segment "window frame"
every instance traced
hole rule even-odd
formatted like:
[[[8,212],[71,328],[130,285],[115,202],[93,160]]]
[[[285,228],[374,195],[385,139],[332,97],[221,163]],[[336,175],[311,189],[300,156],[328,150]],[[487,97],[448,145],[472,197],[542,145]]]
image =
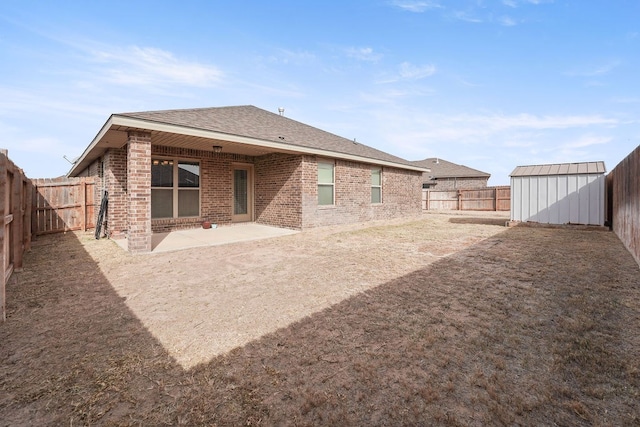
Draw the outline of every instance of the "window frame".
[[[318,206],[324,206],[326,207],[335,206],[335,174],[336,166],[334,160],[325,159],[321,159],[317,161],[317,167],[318,171],[317,176],[317,186],[318,198],[317,200]],[[320,164],[330,165],[332,170],[332,178],[331,182],[320,182]],[[331,203],[321,203],[320,196],[320,187],[326,188],[331,186]]]
[[[383,167],[373,167],[369,170],[371,170],[371,204],[383,204]],[[379,180],[379,184],[374,184],[373,179],[375,171],[378,171]],[[374,201],[374,189],[377,189],[379,192],[379,201]]]
[[[151,185],[151,190],[153,200],[153,190],[171,190],[172,194],[172,216],[164,216],[154,217],[152,212],[151,219],[154,220],[180,219],[187,218],[198,218],[201,216],[202,202],[202,187],[201,183],[202,163],[199,159],[195,159],[160,156],[153,156],[151,160],[153,166],[156,161],[160,162],[169,161],[172,166],[172,185],[159,187]],[[179,195],[181,191],[198,191],[198,211],[196,215],[179,215],[180,208],[179,201]],[[181,164],[194,164],[198,166],[198,186],[180,186],[179,173]],[[153,175],[151,181],[153,185]]]

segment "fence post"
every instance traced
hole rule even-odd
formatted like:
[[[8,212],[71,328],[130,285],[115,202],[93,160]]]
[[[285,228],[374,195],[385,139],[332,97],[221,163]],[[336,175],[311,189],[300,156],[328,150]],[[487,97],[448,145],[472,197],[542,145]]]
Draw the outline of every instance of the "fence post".
[[[462,210],[462,192],[461,190],[457,190],[457,210]]]
[[[32,236],[31,232],[32,222],[32,196],[33,186],[31,180],[26,177],[23,178],[24,198],[23,202],[24,204],[23,227],[24,250],[28,252],[31,248],[31,240]]]

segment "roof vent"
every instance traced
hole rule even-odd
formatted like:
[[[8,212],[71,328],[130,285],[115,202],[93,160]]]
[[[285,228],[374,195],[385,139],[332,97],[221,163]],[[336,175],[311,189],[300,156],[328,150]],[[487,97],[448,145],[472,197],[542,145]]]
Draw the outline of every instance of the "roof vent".
[[[433,162],[433,163],[438,164],[439,164],[439,158],[436,158]]]
[[[286,110],[282,107],[279,107],[278,110],[278,112],[280,116],[284,116],[284,111]]]

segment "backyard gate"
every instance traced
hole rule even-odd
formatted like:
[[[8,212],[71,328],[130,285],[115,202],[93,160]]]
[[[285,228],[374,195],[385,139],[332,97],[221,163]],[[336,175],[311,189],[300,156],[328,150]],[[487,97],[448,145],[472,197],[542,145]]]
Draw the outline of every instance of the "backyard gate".
[[[96,185],[94,178],[90,177],[86,178],[38,179],[33,181],[35,187],[33,205],[33,234],[38,235],[69,231],[80,230],[84,231],[95,226],[96,211],[95,200]]]

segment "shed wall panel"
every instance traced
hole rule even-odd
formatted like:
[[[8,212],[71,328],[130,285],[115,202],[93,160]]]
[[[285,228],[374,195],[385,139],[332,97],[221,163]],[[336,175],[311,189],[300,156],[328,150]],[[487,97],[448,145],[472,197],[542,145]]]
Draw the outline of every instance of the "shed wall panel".
[[[559,200],[558,197],[558,191],[560,183],[559,176],[553,177],[548,177],[549,186],[548,187],[548,196],[549,200],[555,201]],[[548,207],[549,216],[548,217],[548,223],[559,223],[560,219],[560,213],[561,211],[558,203],[552,202]]]
[[[557,183],[558,189],[557,193],[556,200],[567,200],[569,187],[569,176],[567,175],[557,176]],[[570,222],[570,213],[568,207],[563,209],[560,203],[556,203],[556,208],[558,211],[558,219],[557,224],[565,224]]]
[[[554,224],[567,224],[604,225],[604,189],[605,179],[604,175],[594,174],[578,174],[574,175],[511,176],[512,199],[511,204],[511,219],[515,221],[527,221]]]
[[[538,181],[538,204],[537,213],[535,216],[537,222],[545,223],[549,223],[549,206],[548,191],[549,177],[541,177]]]
[[[567,208],[569,212],[569,223],[579,223],[578,198],[578,183],[577,178],[574,174],[574,176],[568,176],[568,186],[567,190],[568,194],[567,199],[568,204]]]

